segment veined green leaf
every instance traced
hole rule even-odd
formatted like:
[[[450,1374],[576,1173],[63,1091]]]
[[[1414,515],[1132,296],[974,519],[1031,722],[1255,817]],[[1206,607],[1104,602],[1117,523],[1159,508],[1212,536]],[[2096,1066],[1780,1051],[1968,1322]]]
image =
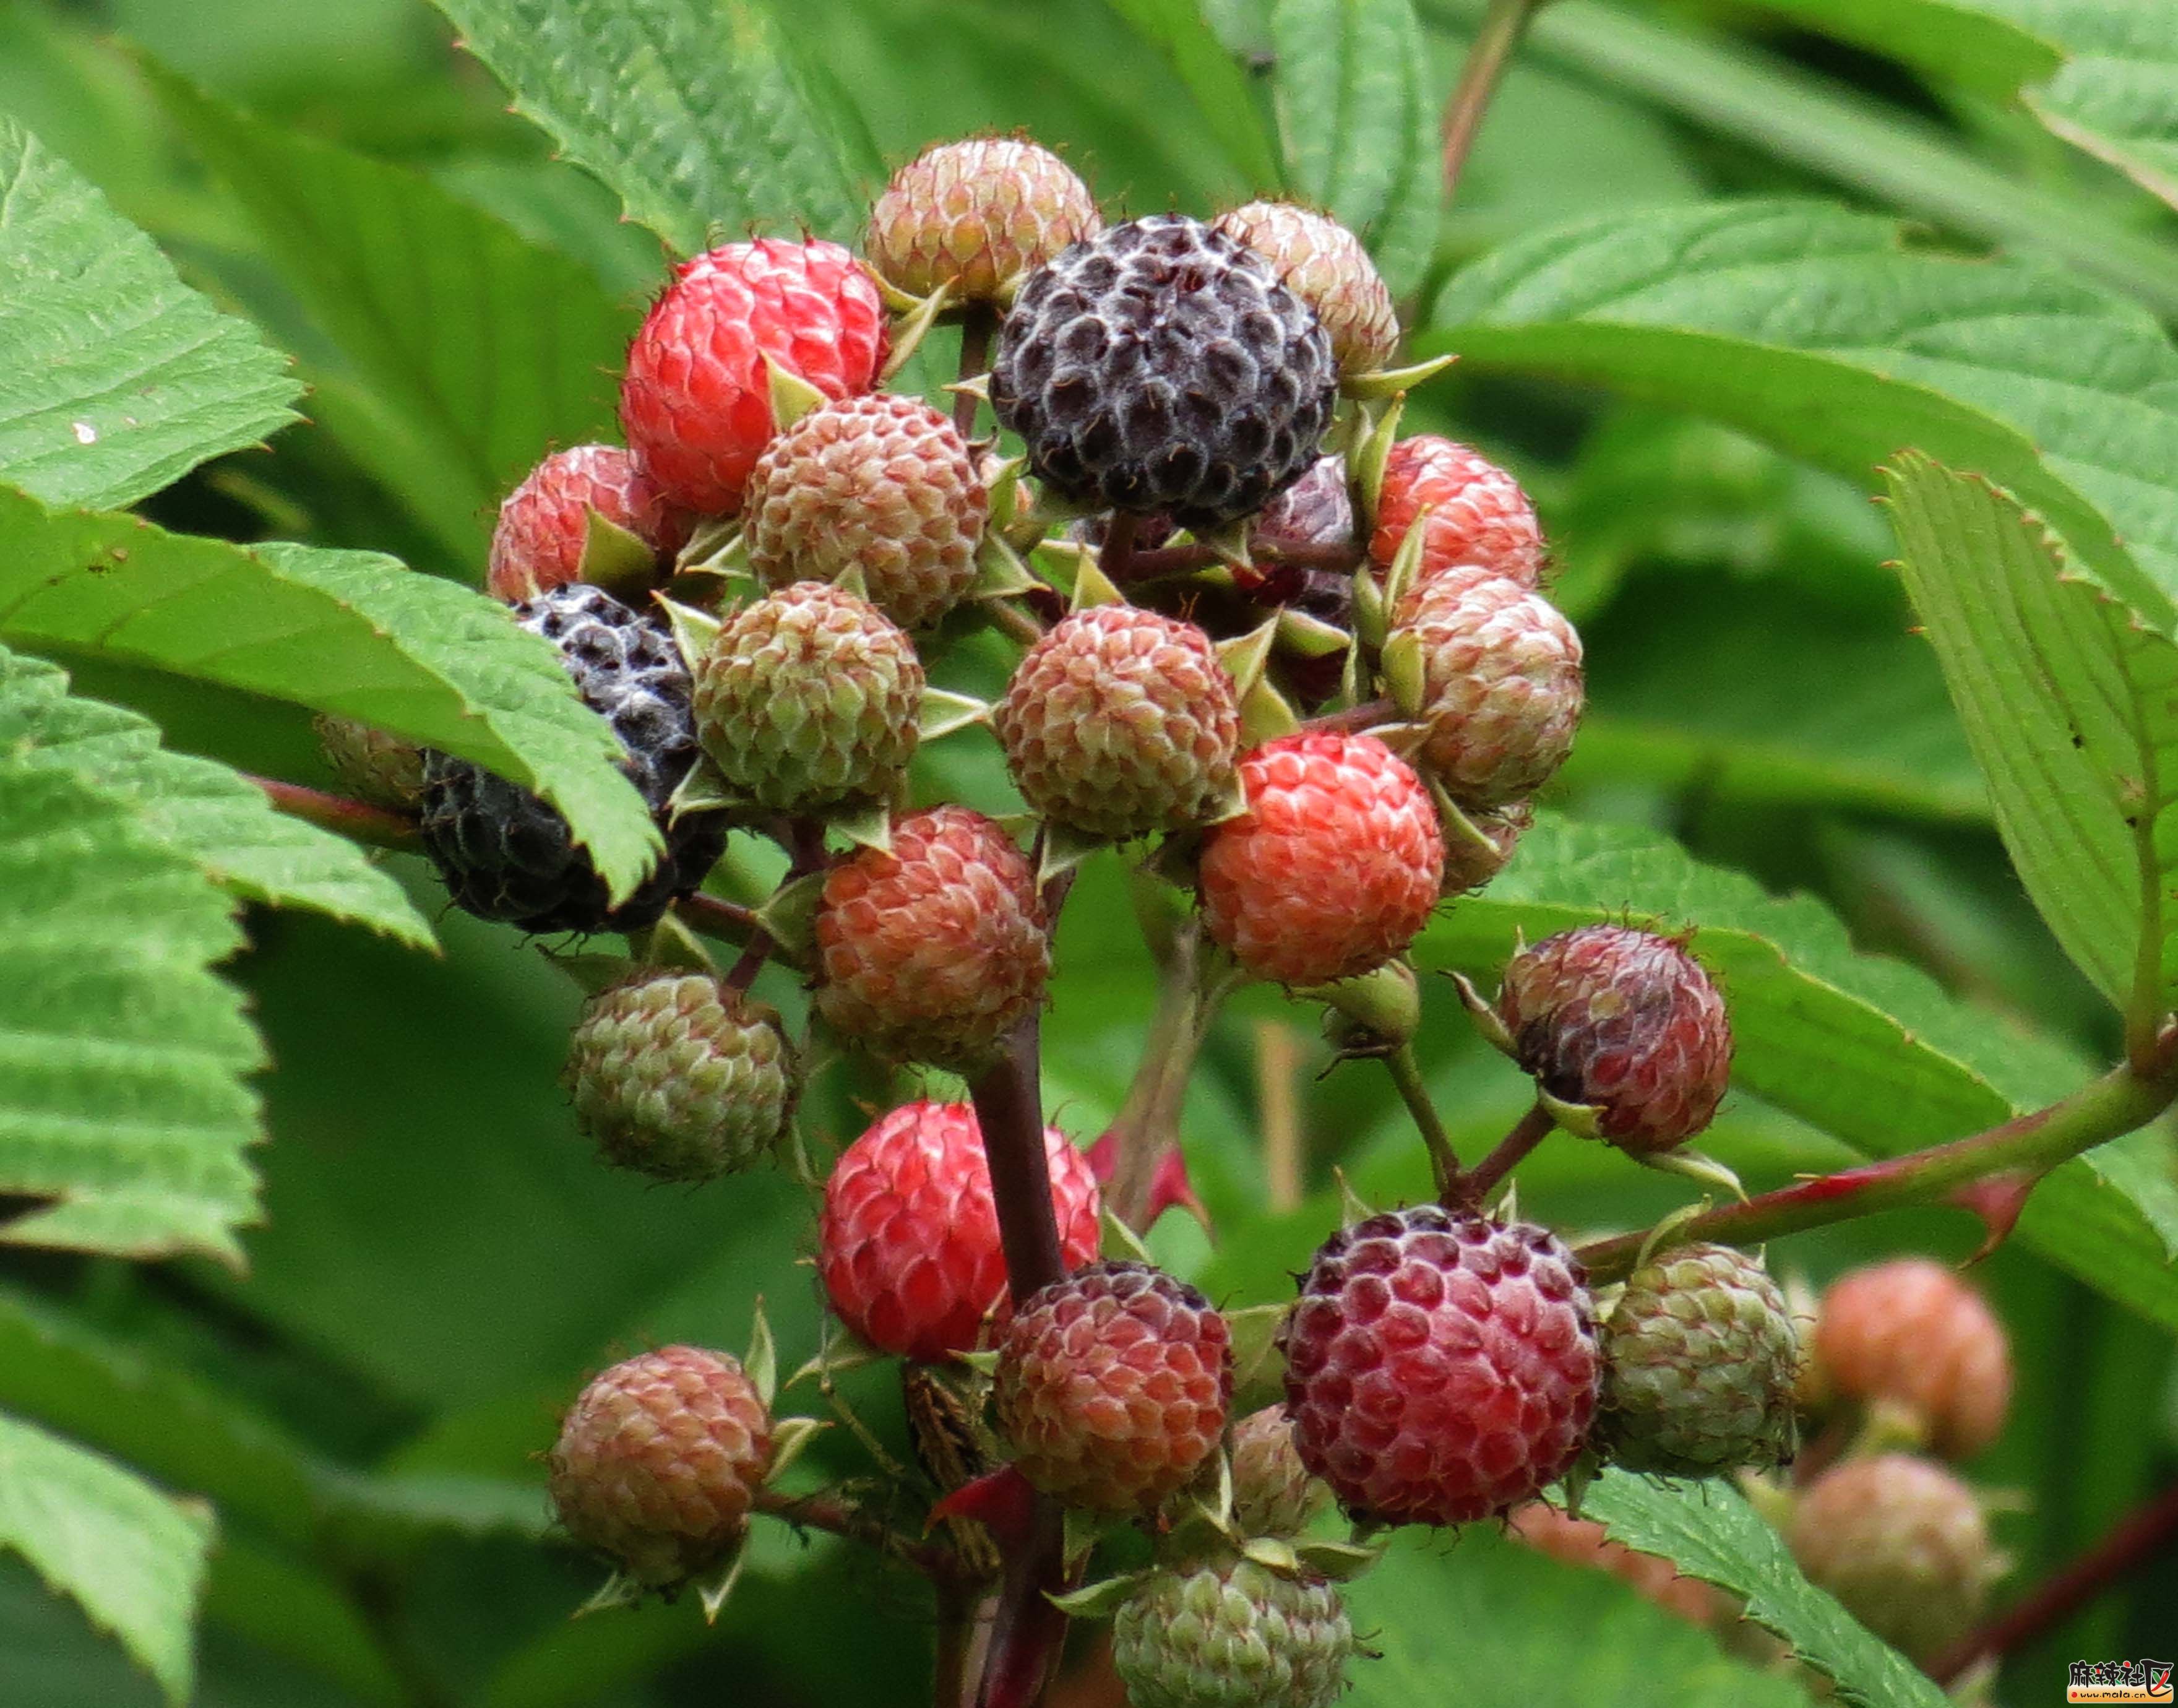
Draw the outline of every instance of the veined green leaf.
[[[1454,906],[1425,933],[1418,957],[1424,965],[1451,965],[1490,990],[1516,944],[1584,923],[1628,920],[1692,933],[1691,944],[1724,991],[1736,1039],[1732,1083],[1872,1157],[1891,1156],[1989,1127],[2074,1091],[2094,1070],[2065,1049],[1950,997],[1917,969],[1854,951],[1839,920],[1814,899],[1771,897],[1745,875],[1698,864],[1674,843],[1625,827],[1574,824],[1546,814],[1524,840],[1512,864],[1484,891]],[[2170,1172],[2167,1138],[2151,1130],[2115,1141],[2058,1169],[2035,1191],[2019,1224],[2020,1235],[2053,1261],[2155,1320],[2178,1326],[2178,1182]]]
[[[2060,12],[2076,3],[2071,0],[1762,0],[1764,10],[1792,14],[1826,36],[1864,45],[1994,99],[2009,100],[2024,85],[2050,78],[2064,62],[2062,48],[2048,33],[2033,29],[2032,14]]]
[[[245,322],[222,313],[183,284],[150,238],[113,212],[99,192],[14,120],[0,115],[0,478],[52,502],[119,507],[164,487],[208,457],[255,443],[295,418],[289,406],[301,390],[282,358]]]
[[[2013,501],[1978,477],[1955,474],[1924,455],[1906,455],[1887,474],[1906,580],[1990,791],[1999,829],[2031,898],[2073,961],[2120,1010],[2160,1009],[2178,966],[2178,933],[2171,917],[2178,824],[2167,812],[2178,789],[2178,647],[2091,583],[2067,573],[2064,549]]]
[[[448,581],[413,572],[385,556],[276,543],[249,547],[167,533],[133,516],[47,510],[31,499],[0,490],[0,638],[106,654],[344,714],[472,759],[540,794],[563,813],[616,894],[626,894],[654,859],[660,840],[639,796],[616,766],[621,750],[608,725],[583,706],[548,643],[514,626],[497,603]]]
[[[867,202],[840,139],[844,131],[812,94],[769,10],[755,0],[436,0],[468,47],[511,90],[517,110],[542,126],[567,159],[594,174],[620,195],[629,214],[686,255],[704,249],[714,230],[735,233],[753,222],[788,230],[802,224],[842,238],[861,228]]]
[[[1728,1482],[1670,1486],[1613,1468],[1584,1492],[1582,1514],[1602,1521],[1615,1541],[1672,1560],[1683,1574],[1716,1585],[1745,1599],[1748,1617],[1790,1643],[1798,1659],[1836,1681],[1839,1700],[1869,1708],[1940,1708],[1949,1699],[1926,1675],[1857,1623],[1830,1595],[1806,1581],[1780,1536]]]
[[[597,439],[612,427],[615,375],[637,321],[632,310],[610,299],[587,268],[535,245],[423,176],[239,114],[154,65],[149,74],[168,112],[238,198],[260,234],[266,255],[364,384],[401,414],[447,497],[437,508],[463,520],[448,547],[480,563],[496,502],[549,450]]]
[[[1289,181],[1307,200],[1327,208],[1364,238],[1394,293],[1404,295],[1417,287],[1434,247],[1442,200],[1436,124],[1436,94],[1430,86],[1429,57],[1410,0],[1276,0],[1270,18],[1277,68],[1273,90]]]
[[[70,695],[66,674],[51,665],[0,649],[0,743],[25,762],[44,761],[136,809],[140,823],[160,840],[195,861],[209,879],[249,899],[276,905],[309,906],[424,948],[435,944],[434,933],[399,885],[347,840],[273,810],[263,791],[222,764],[161,748],[157,727],[129,711]]]
[[[2111,589],[2160,621],[2170,620],[2178,561],[2178,352],[2148,314],[2074,279],[2024,261],[1967,260],[1911,249],[1893,222],[1820,203],[1734,203],[1590,221],[1514,244],[1463,272],[1448,287],[1420,348],[1457,351],[1476,367],[1522,369],[1612,386],[1647,399],[1702,411],[1857,480],[1908,446],[1990,475],[2044,514]]]
[[[189,1700],[194,1677],[194,1618],[214,1530],[209,1510],[180,1505],[111,1461],[0,1414],[0,1542],[27,1557],[51,1587],[79,1601],[95,1623],[112,1633],[177,1705]]]
[[[1275,191],[1282,180],[1279,162],[1245,73],[1213,34],[1196,0],[1113,0],[1114,6],[1135,30],[1166,55],[1241,176],[1254,188],[1267,194]]]

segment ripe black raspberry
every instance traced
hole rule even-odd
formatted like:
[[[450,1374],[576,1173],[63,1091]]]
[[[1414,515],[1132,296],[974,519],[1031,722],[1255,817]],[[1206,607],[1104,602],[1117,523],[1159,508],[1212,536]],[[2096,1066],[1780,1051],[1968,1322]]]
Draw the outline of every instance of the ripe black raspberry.
[[[1128,222],[1071,246],[1028,277],[999,334],[990,391],[1000,422],[1024,437],[1033,471],[1067,497],[1090,506],[1143,513],[1166,510],[1185,527],[1214,525],[1250,515],[1312,465],[1333,406],[1337,372],[1329,340],[1312,310],[1280,282],[1268,262],[1232,238],[1183,215],[1161,214]]]
[[[717,814],[691,814],[669,824],[666,803],[696,759],[688,672],[667,632],[599,588],[577,583],[551,589],[513,609],[520,624],[553,643],[586,703],[608,720],[627,754],[621,767],[649,805],[668,845],[656,870],[616,908],[587,852],[573,842],[565,818],[532,792],[470,763],[436,751],[427,753],[421,826],[426,847],[457,906],[483,918],[512,922],[535,933],[637,929],[654,922],[676,896],[692,891],[722,851],[726,829]]]

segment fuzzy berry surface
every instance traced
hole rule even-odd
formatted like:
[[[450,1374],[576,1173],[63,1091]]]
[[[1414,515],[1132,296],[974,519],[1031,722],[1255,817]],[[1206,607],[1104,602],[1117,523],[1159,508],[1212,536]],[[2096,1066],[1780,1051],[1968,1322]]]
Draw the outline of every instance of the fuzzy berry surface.
[[[1059,156],[1038,145],[1015,139],[985,137],[933,146],[895,173],[873,209],[864,248],[873,267],[897,289],[920,297],[946,286],[952,302],[988,304],[997,300],[1007,282],[1103,229],[1102,217],[1088,187]]]
[[[554,453],[542,460],[501,505],[490,546],[487,585],[495,596],[512,604],[581,578],[591,512],[639,540],[663,563],[689,539],[692,519],[667,500],[627,451],[616,446],[590,443]]]
[[[917,398],[872,394],[814,408],[773,441],[755,465],[747,498],[744,537],[752,568],[773,589],[801,581],[833,582],[849,571],[860,571],[870,601],[904,628],[918,628],[940,618],[966,593],[977,573],[977,557],[988,517],[988,497],[964,441],[948,419]]]
[[[1800,1360],[1798,1337],[1784,1299],[1759,1259],[1731,1247],[1702,1243],[1667,1251],[1632,1273],[1601,1332],[1605,1372],[1598,1434],[1613,1462],[1634,1470],[1696,1478],[1790,1462],[1798,1442],[1792,1390]]]
[[[1032,811],[1092,835],[1120,840],[1205,823],[1227,809],[1235,796],[1239,720],[1234,683],[1207,636],[1194,625],[1128,605],[1086,608],[1064,619],[1028,649],[994,711],[993,723],[1014,780]]]
[[[818,1267],[830,1306],[851,1332],[886,1353],[932,1363],[976,1348],[987,1315],[1004,1305],[1006,1271],[980,1129],[971,1104],[917,1101],[886,1113],[842,1152],[826,1183],[818,1235]],[[1064,1262],[1071,1269],[1095,1258],[1100,1239],[1101,1196],[1088,1160],[1054,1127],[1045,1129],[1045,1148]]]
[[[917,747],[926,675],[912,642],[902,629],[870,602],[825,582],[797,583],[732,613],[695,665],[692,703],[698,736],[729,786],[761,807],[800,813],[889,794],[901,778]]]
[[[1723,1000],[1702,966],[1677,940],[1626,927],[1597,924],[1560,933],[1523,950],[1507,966],[1497,1007],[1521,1066],[1547,1092],[1568,1103],[1596,1107],[1601,1136],[1633,1154],[1669,1151],[1708,1126],[1727,1088],[1733,1041]]]
[[[1929,1258],[1903,1257],[1861,1267],[1838,1278],[1821,1298],[1814,1333],[1814,1353],[1822,1382],[1836,1395],[1865,1404],[1885,1400],[1911,1410],[1926,1429],[1930,1449],[1950,1459],[1969,1459],[1994,1442],[2004,1426],[2014,1384],[2008,1334],[1980,1293],[1951,1269]]]
[[[971,1071],[993,1058],[1017,1025],[1042,1004],[1051,965],[1047,923],[1032,869],[1018,847],[992,819],[964,807],[944,804],[895,819],[888,851],[866,846],[834,867],[825,881],[814,926],[818,961],[817,1010],[837,1034],[882,1058]]]
[[[1245,1557],[1203,1560],[1152,1574],[1116,1611],[1113,1631],[1113,1662],[1131,1708],[1326,1708],[1344,1693],[1347,1662],[1357,1647],[1352,1625],[1337,1587],[1318,1578],[1283,1576]]]
[[[694,1183],[748,1168],[773,1149],[791,1119],[796,1092],[796,1063],[776,1018],[708,974],[669,973],[623,983],[591,999],[573,1030],[564,1079],[580,1128],[596,1141],[607,1161],[662,1180]]]
[[[1414,769],[1372,736],[1305,731],[1266,743],[1244,756],[1239,769],[1248,811],[1212,830],[1201,858],[1200,879],[1202,910],[1210,933],[1255,975],[1292,984],[1321,983],[1365,972],[1401,952],[1421,930],[1440,896],[1444,852],[1434,803]]]
[[[999,422],[1024,438],[1032,469],[1063,495],[1089,507],[1169,514],[1183,526],[1214,526],[1252,514],[1316,461],[1335,397],[1336,368],[1328,339],[1313,313],[1251,249],[1187,216],[1165,213],[1127,222],[1071,247],[1029,276],[1000,329],[989,391]]]
[[[1141,1262],[1092,1263],[1023,1300],[999,1338],[993,1399],[998,1430],[1014,1451],[1015,1465],[1036,1488],[1069,1506],[1115,1515],[1144,1513],[1185,1485],[1217,1448],[1227,1420],[1234,1376],[1226,1320],[1195,1289]]]
[[[1293,1537],[1299,1535],[1332,1503],[1331,1490],[1301,1462],[1289,1409],[1282,1403],[1257,1410],[1234,1423],[1229,1445],[1234,1522],[1247,1536]]]
[[[1914,1456],[1894,1453],[1847,1461],[1825,1472],[1799,1494],[1787,1531],[1792,1552],[1810,1580],[1830,1591],[1862,1624],[1924,1666],[1970,1633],[2000,1567],[1980,1503],[1969,1488],[1940,1464]]]
[[[1216,227],[1263,256],[1280,279],[1316,312],[1329,338],[1341,374],[1349,375],[1385,369],[1397,352],[1400,332],[1392,294],[1360,241],[1351,231],[1326,214],[1289,204],[1256,200],[1220,216]]]
[[[566,819],[536,795],[474,764],[433,750],[426,753],[420,826],[425,847],[457,906],[483,918],[514,922],[534,933],[636,929],[655,922],[675,897],[692,892],[722,852],[726,829],[716,814],[691,813],[672,819],[668,802],[698,758],[687,671],[666,631],[599,588],[574,583],[513,608],[514,620],[553,643],[586,705],[608,720],[624,751],[621,768],[649,807],[667,844],[659,866],[616,907],[586,851],[574,842]]]
[[[639,329],[628,353],[619,404],[622,433],[642,471],[667,500],[703,517],[736,514],[754,464],[775,431],[766,356],[835,402],[871,389],[889,348],[888,324],[876,280],[846,249],[831,242],[755,239],[724,244],[683,262]]]
[[[419,810],[424,786],[424,750],[413,742],[358,721],[330,714],[318,714],[311,724],[325,759],[342,791],[368,804],[407,813]]]
[[[1449,1525],[1500,1514],[1536,1494],[1569,1470],[1588,1439],[1602,1373],[1594,1314],[1582,1267],[1557,1237],[1537,1224],[1499,1223],[1428,1206],[1374,1216],[1335,1234],[1318,1251],[1283,1333],[1288,1404],[1301,1459],[1357,1520]]]
[[[1515,479],[1469,446],[1437,435],[1422,435],[1399,441],[1390,447],[1369,549],[1371,559],[1380,568],[1389,567],[1417,518],[1427,512],[1417,578],[1422,580],[1455,567],[1475,565],[1531,588],[1540,580],[1544,555],[1543,538],[1532,504]]]
[[[669,1589],[721,1562],[737,1544],[771,1457],[771,1424],[767,1408],[738,1361],[727,1354],[674,1344],[616,1364],[591,1382],[566,1415],[549,1459],[549,1492],[559,1519],[577,1542],[605,1555],[632,1579],[648,1588]]]
[[[1488,809],[1524,800],[1554,775],[1569,754],[1584,703],[1582,644],[1569,622],[1541,595],[1490,571],[1456,567],[1421,581],[1403,599],[1393,618],[1393,635],[1419,649],[1423,700],[1417,718],[1427,731],[1420,751],[1421,759],[1461,805]]]

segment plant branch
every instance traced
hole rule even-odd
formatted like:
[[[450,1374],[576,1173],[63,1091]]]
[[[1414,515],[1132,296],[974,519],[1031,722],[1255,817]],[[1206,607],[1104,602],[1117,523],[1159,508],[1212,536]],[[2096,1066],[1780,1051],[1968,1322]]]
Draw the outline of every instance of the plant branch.
[[[1556,1120],[1540,1102],[1532,1106],[1494,1149],[1470,1171],[1453,1180],[1453,1191],[1463,1204],[1479,1208],[1491,1189],[1556,1129]]]
[[[2167,1028],[2157,1041],[2145,1071],[2127,1062],[2064,1100],[1977,1135],[1895,1158],[1801,1182],[1691,1218],[1676,1228],[1677,1237],[1743,1245],[1856,1218],[1884,1209],[1940,1202],[2000,1178],[2024,1189],[2058,1163],[2147,1124],[2178,1099],[2178,1030]],[[1578,1252],[1594,1280],[1617,1279],[1632,1270],[1646,1235],[1639,1231],[1591,1243]]]
[[[1456,193],[1470,150],[1492,97],[1519,40],[1540,0],[1491,0],[1480,23],[1446,108],[1442,123],[1442,176],[1447,200]]]
[[[1460,1164],[1450,1139],[1424,1082],[1410,1044],[1404,1044],[1382,1058],[1429,1152],[1436,1188],[1442,1198],[1452,1193],[1460,1178]]]
[[[1361,733],[1376,726],[1398,720],[1398,709],[1387,698],[1375,698],[1360,703],[1350,708],[1305,720],[1301,727],[1311,731],[1330,733]]]
[[[988,371],[991,340],[997,324],[995,314],[988,305],[979,301],[966,307],[962,321],[959,377],[963,381],[973,380]],[[954,426],[964,440],[972,437],[980,400],[972,392],[956,393],[953,407]]]
[[[244,776],[263,791],[276,810],[364,844],[407,851],[421,849],[421,835],[414,817],[306,786],[243,773]]]
[[[870,1546],[944,1587],[958,1577],[958,1566],[950,1551],[939,1544],[921,1542],[902,1536],[882,1519],[859,1506],[824,1492],[791,1497],[772,1489],[759,1489],[754,1497],[753,1509],[798,1528],[820,1530]]]
[[[745,950],[759,939],[769,941],[769,937],[750,907],[700,891],[676,899],[673,911],[691,930],[731,944]]]
[[[1177,1123],[1195,1063],[1229,987],[1216,963],[1202,955],[1199,922],[1191,918],[1175,933],[1165,966],[1157,1003],[1128,1093],[1110,1128],[1115,1154],[1113,1173],[1104,1189],[1103,1202],[1121,1222],[1140,1233],[1152,1214],[1158,1167],[1178,1142]]]
[[[1929,1671],[1939,1684],[1949,1684],[1979,1659],[2008,1655],[2052,1629],[2178,1539],[2178,1486],[2172,1486],[2122,1520],[2102,1539],[1979,1631],[1940,1657]]]

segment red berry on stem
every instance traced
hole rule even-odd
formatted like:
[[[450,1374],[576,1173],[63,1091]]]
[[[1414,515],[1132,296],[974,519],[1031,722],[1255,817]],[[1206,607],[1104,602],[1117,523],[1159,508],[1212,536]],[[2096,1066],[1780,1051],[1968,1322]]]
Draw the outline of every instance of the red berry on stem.
[[[1861,1402],[1888,1401],[1910,1410],[1924,1421],[1931,1449],[1951,1459],[1968,1459],[1992,1443],[2002,1430],[2012,1391],[2013,1376],[2007,1333],[1979,1293],[1952,1270],[1929,1259],[1903,1257],[1852,1270],[1832,1284],[1821,1300],[1814,1336],[1814,1353],[1824,1385],[1836,1394]]]
[[[1468,446],[1432,434],[1401,440],[1391,447],[1382,484],[1370,554],[1379,568],[1389,567],[1416,518],[1427,511],[1418,581],[1462,565],[1479,566],[1532,588],[1540,578],[1544,545],[1534,508],[1516,479]]]
[[[580,579],[591,512],[648,545],[660,561],[670,559],[690,538],[691,517],[668,501],[629,452],[617,446],[586,444],[546,457],[501,503],[491,544],[488,581],[491,593],[511,604],[527,601],[538,594]]]

